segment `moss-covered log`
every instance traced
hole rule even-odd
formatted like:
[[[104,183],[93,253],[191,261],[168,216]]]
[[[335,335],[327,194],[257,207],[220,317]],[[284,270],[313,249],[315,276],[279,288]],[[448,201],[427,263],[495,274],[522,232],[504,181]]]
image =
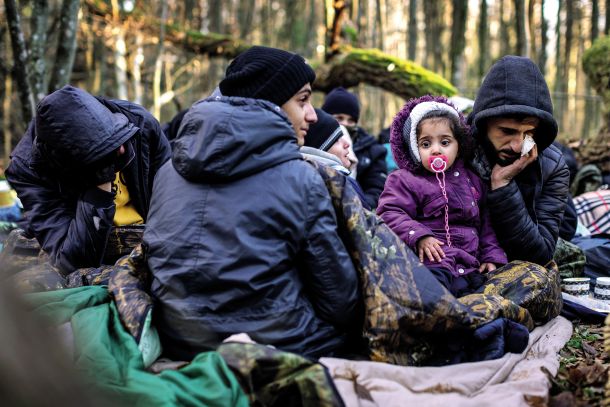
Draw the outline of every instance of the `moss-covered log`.
[[[345,48],[340,55],[335,56],[328,64],[322,65],[317,68],[318,76],[315,83],[315,89],[327,92],[336,86],[351,87],[363,83],[383,89],[406,99],[428,94],[451,96],[457,93],[456,88],[440,76],[428,70],[413,62],[393,57],[375,49],[365,49]]]
[[[583,54],[583,70],[587,75],[591,84],[602,99],[604,107],[603,119],[603,123],[597,135],[593,140],[589,140],[581,152],[581,159],[583,163],[595,163],[607,158],[610,152],[610,36],[598,38],[589,49]]]
[[[341,47],[338,54],[334,55],[329,62],[316,67],[317,78],[313,88],[317,90],[327,92],[338,86],[351,87],[362,83],[381,88],[406,99],[428,94],[451,96],[457,93],[456,88],[440,76],[411,61],[393,57],[375,49],[359,49],[348,47]],[[251,44],[246,44],[229,36],[211,33],[206,34],[196,31],[188,31],[177,25],[166,24],[166,40],[178,47],[199,54],[232,58],[249,48]],[[141,24],[142,29],[152,36],[159,35],[159,21],[147,16],[134,14]],[[99,15],[105,15],[110,12],[104,4],[93,0],[87,0],[87,4],[92,12]]]

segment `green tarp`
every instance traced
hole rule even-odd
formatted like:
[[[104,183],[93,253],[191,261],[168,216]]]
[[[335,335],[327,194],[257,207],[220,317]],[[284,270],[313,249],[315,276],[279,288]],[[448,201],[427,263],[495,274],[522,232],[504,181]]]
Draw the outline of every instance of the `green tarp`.
[[[110,297],[106,287],[90,286],[85,287],[30,294],[26,297],[33,312],[46,318],[55,326],[70,322],[74,335],[74,360],[76,368],[91,386],[99,388],[110,400],[114,405],[158,406],[248,406],[248,400],[234,375],[217,352],[207,352],[199,354],[190,364],[178,370],[166,370],[158,374],[145,371],[141,353],[134,339],[122,326],[115,306]]]

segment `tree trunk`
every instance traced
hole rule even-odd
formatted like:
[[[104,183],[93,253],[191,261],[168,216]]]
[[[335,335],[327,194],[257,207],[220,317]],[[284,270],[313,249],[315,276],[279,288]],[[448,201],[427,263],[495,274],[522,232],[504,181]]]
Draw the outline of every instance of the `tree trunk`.
[[[341,30],[344,18],[347,10],[345,6],[345,2],[340,0],[333,0],[333,9],[334,11],[332,24],[330,32],[329,42],[326,49],[326,55],[325,60],[327,61],[331,60],[333,56],[339,52],[339,48],[341,44]]]
[[[223,20],[222,17],[222,0],[209,0],[208,11],[209,24],[209,28],[210,32],[217,33],[222,33]]]
[[[451,40],[451,47],[450,52],[451,56],[450,61],[450,80],[453,84],[457,84],[460,86],[463,78],[459,71],[461,66],[465,44],[466,21],[468,13],[468,0],[453,0],[453,22]]]
[[[506,12],[505,8],[507,0],[500,0],[499,8],[500,38],[500,56],[513,53],[511,43],[511,41],[508,22],[507,24],[505,17]]]
[[[527,56],[528,54],[527,49],[526,28],[525,19],[525,0],[515,0],[515,23],[517,37],[516,48],[518,55]]]
[[[561,26],[561,17],[563,5],[563,0],[558,0],[557,16],[556,31],[555,35],[556,39],[555,56],[555,64],[556,72],[555,70],[554,91],[557,94],[562,92],[562,66],[563,68],[562,60],[562,56],[561,49],[562,51],[561,41],[562,37]],[[562,97],[557,96],[556,107],[557,111],[561,111],[558,105]]]
[[[358,35],[358,47],[364,47],[368,46],[368,10],[368,1],[364,0],[359,0],[358,5],[357,31]]]
[[[6,113],[4,109],[5,99],[7,96],[6,89],[8,69],[5,62],[8,60],[6,53],[7,46],[6,41],[6,28],[4,24],[0,24],[0,139],[3,143],[3,150],[4,154],[2,164],[4,169],[8,163],[11,149],[10,132],[6,123],[9,122],[8,118],[5,120]],[[4,17],[4,14],[0,13],[0,16]]]
[[[374,28],[374,32],[376,33],[376,37],[375,46],[379,49],[383,51],[384,47],[384,29],[382,9],[382,3],[381,5],[382,0],[376,0],[376,25]]]
[[[538,54],[538,66],[544,76],[546,72],[547,55],[548,35],[548,22],[546,19],[544,14],[545,0],[541,0],[540,9],[541,33],[541,43],[540,50]]]
[[[598,0],[592,0],[592,4],[591,25],[591,30],[590,37],[592,43],[599,35],[599,30],[598,26],[599,22],[599,5]]]
[[[69,83],[75,56],[76,46],[76,36],[78,28],[78,12],[80,5],[80,0],[63,0],[61,11],[59,37],[55,61],[49,86],[50,93]]]
[[[408,59],[415,61],[416,57],[418,32],[417,25],[417,0],[409,0],[409,10],[408,35]]]
[[[438,1],[427,1],[423,2],[426,25],[426,58],[427,66],[435,72],[440,74],[444,74],[445,66],[443,59],[442,41],[443,33],[442,8],[442,3]]]
[[[538,50],[536,36],[536,16],[535,10],[536,0],[529,0],[528,5],[527,22],[528,28],[529,44],[528,48],[529,52],[528,56],[533,60],[537,60],[537,56]]]
[[[45,48],[47,44],[47,22],[49,13],[48,0],[34,0],[33,3],[31,23],[30,56],[29,60],[30,74],[30,81],[35,103],[37,103],[47,94],[47,89],[45,85],[46,81],[46,71]]]
[[[605,23],[604,34],[606,35],[610,35],[610,0],[606,0],[605,3]]]
[[[478,74],[479,78],[483,78],[485,74],[487,68],[488,62],[488,40],[489,32],[488,27],[487,0],[481,0],[479,10],[480,10],[478,26],[478,41],[479,51],[478,70]]]
[[[162,58],[164,50],[165,32],[168,6],[166,1],[161,1],[161,17],[159,27],[159,40],[155,58],[155,68],[153,78],[153,114],[159,121],[161,118],[161,112],[160,112],[162,103],[161,98],[161,79],[163,62]]]
[[[245,39],[249,38],[250,33],[251,33],[254,14],[255,0],[246,0],[242,2],[240,7],[238,7],[238,20],[239,26],[240,38]]]
[[[27,55],[27,51],[21,26],[21,20],[16,5],[15,0],[4,0],[6,17],[10,34],[14,65],[12,71],[16,83],[22,110],[23,121],[27,123],[34,117],[35,110],[35,103],[28,78]]]
[[[317,20],[317,15],[316,11],[317,9],[316,0],[310,0],[309,5],[309,16],[307,24],[308,29],[305,30],[305,45],[306,49],[310,50],[312,49],[316,49],[316,33],[314,29],[311,29],[311,27],[315,27],[318,25]]]

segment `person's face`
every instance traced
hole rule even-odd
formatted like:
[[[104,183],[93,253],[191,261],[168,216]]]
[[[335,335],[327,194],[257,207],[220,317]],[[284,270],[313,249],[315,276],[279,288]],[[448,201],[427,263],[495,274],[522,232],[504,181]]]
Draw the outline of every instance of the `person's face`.
[[[443,118],[437,119],[426,119],[420,122],[420,132],[418,136],[417,144],[423,167],[427,170],[433,172],[429,163],[429,158],[435,156],[444,155],[447,159],[447,168],[451,167],[456,160],[459,148],[458,143],[450,127],[448,120]]]
[[[349,168],[351,164],[349,157],[350,151],[350,145],[349,141],[345,135],[337,140],[330,148],[328,152],[338,157],[345,168]]]
[[[496,153],[496,161],[501,166],[508,166],[521,157],[521,150],[525,136],[529,135],[533,137],[536,129],[539,123],[538,119],[534,117],[528,117],[521,121],[511,118],[498,118],[492,118],[487,121],[487,136]]]
[[[311,94],[312,92],[310,84],[306,84],[291,98],[281,106],[287,115],[297,136],[297,142],[299,146],[303,146],[305,138],[311,124],[317,122],[317,116],[313,107],[311,104]]]
[[[342,125],[348,128],[350,128],[356,126],[357,122],[356,121],[352,116],[348,114],[341,113],[339,114],[333,114],[332,116]]]

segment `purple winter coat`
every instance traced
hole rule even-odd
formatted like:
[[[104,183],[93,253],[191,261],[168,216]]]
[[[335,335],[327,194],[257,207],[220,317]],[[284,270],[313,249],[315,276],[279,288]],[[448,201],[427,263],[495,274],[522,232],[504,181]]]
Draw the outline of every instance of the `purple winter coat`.
[[[430,268],[446,269],[456,276],[462,276],[472,272],[477,272],[481,263],[489,262],[498,265],[507,264],[507,254],[501,249],[491,226],[489,215],[485,209],[481,213],[480,206],[484,199],[485,188],[480,178],[472,171],[466,168],[460,158],[446,172],[446,189],[449,202],[449,228],[452,247],[447,246],[444,217],[445,200],[435,175],[427,171],[413,171],[403,168],[392,172],[388,177],[377,208],[377,213],[401,239],[417,253],[417,241],[423,237],[431,235],[445,243],[442,248],[446,256],[440,263],[425,259],[424,264]]]

